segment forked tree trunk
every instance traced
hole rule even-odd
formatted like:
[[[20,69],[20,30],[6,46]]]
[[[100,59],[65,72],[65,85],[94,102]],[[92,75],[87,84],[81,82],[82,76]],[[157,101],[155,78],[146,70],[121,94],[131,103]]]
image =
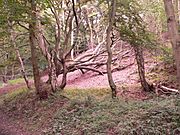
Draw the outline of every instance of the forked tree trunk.
[[[38,94],[40,99],[45,99],[49,96],[48,95],[46,90],[42,88],[42,82],[41,82],[39,70],[38,63],[36,48],[36,42],[35,31],[34,33],[36,26],[36,5],[35,0],[31,0],[31,20],[32,20],[29,25],[29,38],[30,42],[31,54],[31,59],[33,68],[34,82],[37,94]]]
[[[56,46],[54,51],[53,49],[50,53],[48,46],[47,47],[47,43],[44,38],[43,28],[40,21],[41,16],[40,15],[40,11],[37,11],[35,15],[37,21],[36,22],[36,33],[35,33],[36,35],[39,47],[40,48],[48,63],[49,74],[49,78],[48,82],[50,83],[52,92],[56,92],[57,88],[57,77],[56,72],[57,74],[55,59],[55,54],[57,53],[59,44],[60,44],[60,42],[59,40]],[[57,34],[60,36],[60,33]]]
[[[111,43],[111,39],[110,35],[113,27],[114,18],[115,16],[116,0],[112,0],[109,14],[109,25],[107,31],[107,39],[106,39],[107,41],[106,46],[108,55],[107,66],[107,72],[109,84],[111,88],[112,92],[112,98],[115,98],[117,93],[116,90],[116,86],[113,80],[111,69],[112,57]]]
[[[138,71],[140,79],[141,85],[144,91],[151,91],[151,87],[150,86],[147,82],[145,76],[145,71],[144,62],[143,53],[143,49],[142,48],[138,46],[134,46],[135,55],[138,67]]]
[[[174,6],[173,8],[172,0],[164,0],[164,4],[167,18],[168,31],[170,35],[173,51],[175,61],[176,65],[177,73],[177,81],[179,89],[180,89],[180,38],[178,30],[178,26],[175,18]]]

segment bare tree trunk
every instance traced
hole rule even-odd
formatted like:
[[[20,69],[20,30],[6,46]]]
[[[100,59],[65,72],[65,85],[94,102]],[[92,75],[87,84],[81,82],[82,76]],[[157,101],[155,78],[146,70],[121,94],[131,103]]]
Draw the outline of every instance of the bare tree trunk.
[[[107,31],[107,39],[106,39],[107,41],[106,46],[108,55],[107,64],[107,72],[109,84],[111,88],[112,92],[112,98],[115,98],[117,93],[116,90],[116,86],[113,80],[111,69],[112,55],[111,44],[111,40],[110,36],[113,26],[113,24],[115,16],[116,0],[112,0],[112,1],[109,14],[109,25]]]
[[[6,83],[4,84],[8,83],[7,76],[6,77],[7,73],[7,66],[5,66],[4,69],[3,78],[2,76],[3,80],[3,83]]]
[[[94,48],[93,35],[93,28],[91,24],[91,22],[88,16],[88,13],[87,8],[85,13],[86,17],[85,15],[86,22],[88,25],[90,32],[90,37],[88,45],[89,49],[93,49]]]
[[[143,53],[143,49],[141,47],[135,46],[134,45],[134,49],[137,63],[138,67],[138,71],[140,79],[141,85],[144,91],[151,91],[151,87],[150,86],[147,82],[145,76],[145,71],[144,62]]]
[[[75,18],[73,18],[72,22],[72,26],[71,39],[71,46],[73,46],[74,42],[74,29],[73,31],[74,27],[74,22]],[[74,60],[74,47],[71,51],[71,59]]]
[[[24,64],[20,54],[19,50],[16,45],[15,39],[15,35],[13,31],[12,24],[13,23],[9,21],[8,23],[9,25],[10,39],[11,43],[13,46],[16,52],[16,55],[19,61],[21,68],[21,73],[23,78],[24,78],[26,85],[28,89],[31,89],[28,79],[26,75]]]
[[[40,75],[39,71],[38,62],[36,48],[36,41],[35,32],[34,32],[36,29],[36,5],[35,0],[31,0],[31,18],[32,22],[30,22],[29,27],[29,39],[30,41],[31,55],[32,64],[33,68],[34,82],[37,94],[38,94],[40,99],[46,99],[48,96],[47,91],[44,89],[42,89],[42,83],[40,79]]]
[[[67,74],[68,72],[65,60],[63,58],[62,62],[63,68],[63,74],[62,81],[60,87],[62,90],[65,88],[67,81]]]
[[[50,52],[48,48],[47,43],[44,38],[43,28],[40,21],[40,11],[39,11],[35,13],[36,16],[35,16],[37,20],[36,23],[36,33],[35,33],[37,38],[38,44],[40,48],[48,63],[49,73],[49,78],[48,82],[50,82],[52,92],[56,92],[57,88],[57,83],[56,66],[54,66],[58,63],[54,63],[58,61],[56,60],[55,59],[55,54],[59,52],[58,51],[60,44],[60,40],[57,40],[56,43],[55,50],[53,50]],[[57,37],[55,38],[59,39],[60,35],[60,31],[57,32]],[[60,27],[60,24],[58,24],[58,27]],[[58,29],[59,31],[59,28]]]
[[[21,67],[21,73],[25,81],[26,85],[28,89],[31,89],[31,87],[29,83],[28,78],[27,78],[24,66],[20,53],[17,47],[15,47],[17,57],[18,57]]]
[[[36,51],[35,42],[35,37],[33,31],[32,25],[30,25],[29,28],[30,32],[29,36],[31,51],[31,60],[33,68],[34,82],[37,93],[38,94],[40,94],[41,89],[40,84],[41,84],[40,79],[40,77],[37,58],[36,54],[37,55]]]
[[[3,83],[8,83],[7,74],[7,72],[8,66],[6,66],[5,65],[4,70]]]
[[[168,31],[170,35],[173,51],[175,61],[176,65],[177,73],[177,82],[180,90],[180,38],[178,30],[178,26],[175,18],[175,14],[172,2],[172,0],[164,0],[164,4],[167,18]]]
[[[13,63],[11,70],[11,79],[14,79],[15,73],[14,74],[15,67]]]
[[[54,61],[55,56],[55,52],[53,51],[52,50],[51,57],[49,64],[50,72],[50,76],[49,74],[50,80],[51,88],[53,92],[56,92],[57,88],[57,73],[56,75],[57,71],[56,73],[56,67]]]

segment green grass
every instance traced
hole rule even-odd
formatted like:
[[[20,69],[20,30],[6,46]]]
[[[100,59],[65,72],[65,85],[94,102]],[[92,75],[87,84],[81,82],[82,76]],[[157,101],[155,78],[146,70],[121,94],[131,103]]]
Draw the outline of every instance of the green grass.
[[[4,104],[4,102],[9,102],[14,100],[14,103],[17,98],[21,98],[22,95],[28,92],[28,91],[27,87],[22,87],[20,88],[19,88],[13,91],[0,96],[0,104]]]
[[[17,78],[19,79],[10,80],[9,79],[8,84],[15,85],[13,84],[23,83],[24,81],[24,79],[22,78]]]
[[[59,93],[60,94],[67,97],[67,98],[72,99],[80,99],[82,100],[87,98],[88,97],[94,97],[98,99],[101,99],[108,96],[109,98],[111,95],[111,90],[107,88],[94,88],[84,89],[80,89],[66,88],[66,89]]]

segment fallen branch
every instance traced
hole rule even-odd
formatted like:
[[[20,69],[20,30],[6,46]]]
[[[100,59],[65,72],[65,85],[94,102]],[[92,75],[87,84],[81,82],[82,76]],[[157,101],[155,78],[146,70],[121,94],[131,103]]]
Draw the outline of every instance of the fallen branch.
[[[164,94],[169,94],[176,93],[176,94],[180,93],[179,90],[171,88],[169,88],[160,84],[153,84],[153,85],[155,89],[155,93],[158,95],[159,95],[159,91],[163,93]]]
[[[94,68],[88,67],[79,66],[75,68],[83,70],[82,69],[88,70],[92,70],[91,71],[99,73],[100,75],[104,75],[102,72]]]
[[[130,64],[126,66],[120,66],[112,69],[111,72],[114,72],[123,70],[135,64],[133,63]],[[108,72],[106,71],[102,72],[102,73],[106,74]]]
[[[170,88],[164,86],[160,86],[160,88],[166,91],[172,92],[179,93],[179,90]]]

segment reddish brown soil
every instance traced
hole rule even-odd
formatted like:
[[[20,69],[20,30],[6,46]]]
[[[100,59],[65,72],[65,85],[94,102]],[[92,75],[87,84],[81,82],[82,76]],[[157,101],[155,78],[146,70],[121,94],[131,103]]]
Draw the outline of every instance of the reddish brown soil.
[[[18,123],[14,123],[13,121],[9,119],[9,117],[0,110],[0,135],[33,135],[25,131],[20,127]]]

